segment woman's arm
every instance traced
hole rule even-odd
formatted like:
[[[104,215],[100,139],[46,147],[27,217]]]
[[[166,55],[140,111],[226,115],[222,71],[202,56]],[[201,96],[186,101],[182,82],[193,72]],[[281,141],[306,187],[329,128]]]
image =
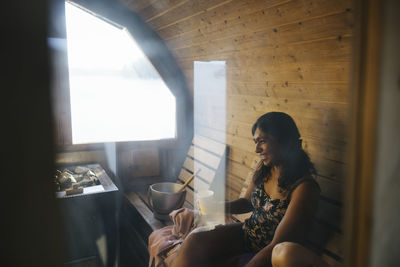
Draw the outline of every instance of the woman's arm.
[[[310,224],[316,211],[319,198],[319,189],[315,183],[307,181],[300,184],[292,193],[290,203],[284,216],[277,228],[275,232],[274,237],[270,244],[265,247],[255,255],[251,261],[245,267],[266,266],[271,266],[271,262],[272,248],[279,243],[286,241],[301,243],[305,239],[307,228]]]
[[[250,201],[248,199],[244,198],[241,198],[231,201],[225,203],[225,212],[231,214],[239,214],[246,213],[252,211],[252,205]]]
[[[226,202],[225,205],[225,212],[228,213],[233,214],[237,214],[246,213],[252,211],[253,207],[250,201],[251,195],[254,189],[254,184],[255,183],[251,182],[248,188],[244,197],[231,201]]]

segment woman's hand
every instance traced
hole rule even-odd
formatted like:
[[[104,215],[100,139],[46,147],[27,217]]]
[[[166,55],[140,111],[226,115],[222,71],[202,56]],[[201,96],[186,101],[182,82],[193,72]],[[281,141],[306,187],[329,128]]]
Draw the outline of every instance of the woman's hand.
[[[236,200],[225,202],[225,212],[231,214],[241,214],[249,212],[253,210],[253,208],[250,199],[251,199],[251,195],[255,187],[253,182],[252,181],[247,189],[245,196]]]

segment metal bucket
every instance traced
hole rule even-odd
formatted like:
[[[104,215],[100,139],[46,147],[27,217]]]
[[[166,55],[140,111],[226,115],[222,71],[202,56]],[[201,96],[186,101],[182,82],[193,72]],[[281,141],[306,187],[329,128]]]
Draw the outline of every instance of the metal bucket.
[[[163,182],[161,183],[157,183],[150,186],[148,192],[148,202],[153,210],[153,214],[156,219],[165,220],[169,219],[169,213],[174,210],[182,207],[185,200],[186,194],[186,190],[179,192],[178,191],[182,186],[182,184],[167,182]]]

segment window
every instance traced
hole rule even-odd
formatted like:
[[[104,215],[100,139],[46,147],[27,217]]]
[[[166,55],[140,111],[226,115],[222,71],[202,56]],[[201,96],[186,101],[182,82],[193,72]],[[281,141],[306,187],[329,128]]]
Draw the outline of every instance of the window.
[[[72,142],[75,144],[105,142],[155,140],[170,138],[176,138],[176,101],[174,96],[133,38],[125,28],[116,26],[94,16],[70,3],[66,3],[66,20],[71,110]]]

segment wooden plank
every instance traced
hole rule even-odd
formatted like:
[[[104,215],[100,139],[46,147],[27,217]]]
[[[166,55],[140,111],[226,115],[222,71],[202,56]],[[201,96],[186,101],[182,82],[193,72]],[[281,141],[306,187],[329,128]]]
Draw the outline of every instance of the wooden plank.
[[[234,135],[241,137],[248,138],[252,139],[253,137],[251,131],[252,131],[252,127],[255,122],[256,121],[250,122],[241,122],[232,120],[228,119],[230,120],[227,120],[227,133],[232,134],[230,135],[236,136]]]
[[[226,118],[225,111],[225,109],[223,115],[215,115],[213,110],[213,115],[207,114],[206,112],[202,112],[198,111],[194,117],[195,118],[196,132],[197,130],[198,125],[205,127],[204,126],[209,128],[216,129],[222,132],[225,131]],[[223,112],[214,112],[220,114]],[[225,138],[224,137],[223,142],[225,142]]]
[[[197,128],[200,124],[200,126],[205,126],[211,128],[216,128],[213,126],[218,125],[217,128],[218,129],[222,131],[225,131],[226,117],[226,113],[225,109],[223,110],[213,111],[215,110],[214,106],[213,109],[212,113],[205,111],[196,111],[196,115],[194,116],[195,122],[195,127],[196,127],[195,131],[198,132]],[[225,138],[221,141],[225,143]],[[215,140],[218,141],[220,140]]]
[[[242,188],[246,187],[246,190],[248,185],[245,182],[246,177],[237,176],[237,174],[228,171],[226,174],[226,185],[238,192],[241,192]]]
[[[232,82],[245,82],[245,83],[257,81],[264,82],[271,82],[280,83],[293,82],[297,83],[304,82],[314,82],[321,83],[325,81],[328,83],[339,82],[347,82],[349,78],[348,76],[350,69],[350,64],[345,64],[342,62],[335,62],[331,63],[327,62],[304,65],[298,63],[288,64],[279,68],[272,69],[264,68],[260,68],[256,70],[244,69],[231,70],[227,68],[227,81]],[[185,75],[190,84],[193,83],[193,70],[183,69]],[[197,60],[202,60],[198,58]]]
[[[249,81],[260,80],[276,82],[285,81],[297,82],[306,81],[310,81],[321,82],[325,81],[330,82],[344,82],[348,81],[348,74],[350,73],[349,64],[343,64],[343,62],[332,62],[304,63],[300,64],[295,62],[295,63],[282,64],[283,66],[274,68],[273,66],[263,68],[251,69],[252,68],[244,69],[228,69],[226,79],[230,81]]]
[[[227,117],[232,118],[239,119],[244,122],[254,122],[259,116],[268,111],[275,110],[290,113],[295,119],[298,114],[296,123],[301,124],[304,119],[309,119],[324,126],[328,126],[330,121],[338,126],[344,126],[348,123],[347,112],[349,107],[347,103],[339,103],[316,101],[313,102],[301,99],[284,99],[268,97],[235,95],[228,95]],[[318,127],[319,125],[315,125],[313,126]]]
[[[337,205],[327,201],[327,200],[323,198],[319,200],[318,206],[318,210],[316,214],[316,218],[317,220],[335,228],[337,230],[343,229],[342,228],[342,221],[343,215],[342,213],[343,211],[341,206]]]
[[[227,61],[227,68],[232,69],[239,68],[243,68],[252,70],[252,63],[256,63],[262,68],[270,67],[293,63],[301,64],[320,63],[328,62],[345,63],[349,64],[351,59],[349,52],[351,45],[352,36],[349,34],[333,35],[320,39],[315,39],[309,38],[302,41],[285,42],[281,39],[281,43],[275,43],[270,40],[261,40],[247,36],[255,33],[242,33],[237,36],[231,38],[209,41],[204,40],[204,45],[198,44],[178,49],[174,48],[170,43],[169,46],[178,60],[183,69],[191,70],[190,62],[194,60],[211,60],[216,58]]]
[[[330,201],[337,204],[342,203],[343,191],[343,184],[339,182],[317,175],[315,178],[321,188],[321,195],[327,200],[325,201]],[[240,191],[240,187],[241,189],[247,178],[252,176],[253,169],[245,167],[243,165],[236,163],[230,160],[228,163],[227,175],[227,179],[226,183],[231,185],[231,187],[236,189]]]
[[[323,138],[315,137],[319,133],[321,134],[325,131],[330,133],[331,136],[335,136],[334,138],[338,137],[334,134],[341,135],[337,132],[332,130],[330,125],[322,126],[311,128],[318,123],[303,118],[299,119],[298,115],[294,116],[292,115],[297,123],[300,131],[303,137],[304,145],[305,149],[318,161],[326,159],[335,161],[342,165],[347,148],[346,147],[346,142],[341,140],[333,139],[328,136],[323,136]],[[226,140],[227,144],[229,144],[231,148],[238,148],[244,151],[255,155],[254,152],[254,145],[252,140],[250,131],[251,125],[247,123],[235,120],[227,120],[226,133],[227,131]],[[335,166],[335,168],[330,168],[333,173],[337,172],[336,177],[343,177],[345,173],[337,171],[343,171],[343,166]],[[218,132],[222,130],[218,129],[212,129],[212,125],[202,126],[202,128],[207,128],[211,131]],[[335,162],[330,162],[328,163],[323,163],[327,166],[334,166]],[[254,114],[255,119],[262,114]],[[304,128],[306,124],[311,129]],[[324,131],[321,128],[324,127]],[[328,175],[325,172],[324,175]]]
[[[343,247],[343,236],[344,235],[335,233],[328,241],[324,248],[329,251],[343,259],[344,252]]]
[[[119,168],[123,170],[120,171],[124,173],[128,176],[133,177],[156,176],[159,176],[160,172],[159,167],[159,151],[157,147],[147,147],[149,148],[134,149],[130,149],[119,151]]]
[[[341,249],[341,241],[343,236],[335,231],[335,230],[326,226],[318,222],[314,222],[314,224],[307,238],[308,241],[320,248],[323,248],[342,258],[343,258],[343,253]]]
[[[188,157],[187,157],[184,162],[184,164],[183,166],[187,169],[193,172],[197,172],[200,168],[202,170],[196,175],[211,184],[213,180],[215,177],[215,171],[198,162],[195,161]]]
[[[200,179],[194,179],[194,188],[196,193],[201,191],[208,190],[210,188],[210,184]]]
[[[222,156],[225,152],[226,147],[225,144],[221,143],[220,143],[216,141],[200,135],[196,135],[193,139],[193,144],[197,147],[210,151],[220,156]]]
[[[345,180],[346,176],[346,164],[334,160],[326,159],[325,159],[318,155],[311,154],[309,153],[311,160],[314,164],[318,175],[322,176],[341,183]]]
[[[325,108],[327,114],[323,115],[324,110],[319,110],[318,113],[322,114],[322,118],[318,117],[312,118],[316,115],[311,115],[311,113],[317,113],[318,109],[310,110],[303,109],[304,116],[301,118],[301,105],[299,105],[297,111],[293,114],[293,106],[289,106],[292,110],[274,109],[273,107],[258,112],[242,109],[243,112],[235,111],[232,120],[243,122],[250,121],[254,121],[261,115],[272,110],[285,112],[292,116],[298,125],[303,137],[303,146],[309,151],[322,156],[327,159],[335,160],[340,162],[344,162],[346,149],[346,141],[342,141],[347,137],[346,133],[347,127],[347,119],[340,121],[332,113],[336,108]],[[253,148],[251,133],[247,138],[233,135],[236,133],[226,135],[226,143],[232,146],[232,140],[240,141],[240,148],[251,153]],[[333,137],[324,136],[324,139],[318,138],[318,131],[325,132],[331,131],[329,135]],[[230,111],[228,111],[228,116],[230,115]],[[341,129],[337,129],[336,127],[341,127]],[[334,137],[335,133],[338,137]],[[312,127],[314,124],[314,130]],[[306,124],[307,128],[304,127]]]
[[[334,144],[329,144],[318,139],[310,136],[308,136],[303,139],[303,146],[306,151],[307,151],[311,154],[322,157],[325,159],[333,160],[338,162],[345,163],[346,157],[347,147],[342,145],[343,146],[332,145]]]
[[[251,47],[241,48],[235,43],[235,45],[228,43],[214,41],[212,47],[204,46],[195,46],[173,51],[179,61],[179,65],[184,69],[193,72],[193,67],[191,63],[195,60],[201,60],[205,61],[210,60],[216,57],[220,60],[227,61],[227,70],[245,69],[254,70],[254,65],[258,66],[262,69],[272,68],[271,72],[280,65],[289,65],[294,62],[298,66],[315,63],[321,64],[326,62],[350,65],[351,58],[349,54],[352,36],[346,35],[342,36],[334,36],[324,39],[311,39],[296,43],[289,43],[277,44],[271,43],[258,46],[255,45]],[[218,54],[212,49],[217,49]]]
[[[237,18],[241,15],[243,16],[256,13],[255,12],[275,7],[291,0],[273,0],[266,2],[257,1],[250,0],[252,1],[234,1],[225,5],[217,6],[212,10],[208,9],[207,12],[197,14],[184,21],[175,21],[175,23],[168,25],[159,30],[160,36],[166,40],[180,36],[184,38],[190,38],[194,36],[188,34],[203,28],[212,27],[219,24],[224,23],[225,20],[231,20]]]
[[[348,101],[347,90],[348,92],[348,86],[347,82],[319,82],[309,81],[295,82],[283,81],[275,82],[262,80],[264,81],[254,81],[250,82],[236,81],[229,81],[229,85],[227,88],[227,94],[238,95],[248,95],[270,97],[285,99],[302,99],[308,101],[337,102],[342,103],[347,103]]]
[[[251,153],[243,150],[237,147],[231,147],[228,156],[229,160],[231,160],[244,165],[249,168],[253,168],[253,167],[259,158],[259,156],[255,153]]]
[[[266,97],[242,95],[228,95],[228,104],[226,108],[226,118],[206,118],[211,115],[202,112],[196,113],[197,124],[207,126],[216,129],[225,130],[225,121],[231,121],[233,120],[250,125],[261,115],[270,111],[279,111],[288,113],[293,117],[300,128],[304,128],[312,135],[313,132],[311,126],[313,124],[323,130],[336,126],[347,127],[348,123],[348,118],[344,115],[347,113],[349,106],[347,103],[339,103],[319,101],[309,101],[301,99],[285,99],[270,97]],[[332,135],[327,135],[334,140],[346,141],[345,135],[336,138]],[[321,138],[320,135],[314,134],[315,138]],[[343,130],[338,129],[338,133],[344,133]],[[248,132],[246,134],[248,138],[252,134]],[[217,123],[223,123],[219,126]]]
[[[229,44],[223,42],[213,43],[218,52],[218,55],[211,55],[206,52],[211,52],[215,51],[209,44],[204,47],[191,47],[192,50],[202,50],[205,56],[188,52],[183,52],[175,49],[175,54],[179,59],[178,63],[181,68],[193,73],[193,60],[199,59],[199,55],[202,60],[211,59],[216,56],[223,60],[227,61],[227,71],[234,71],[238,69],[254,71],[256,69],[270,70],[271,74],[276,69],[280,69],[280,66],[289,66],[294,64],[298,67],[306,66],[308,64],[336,63],[346,65],[350,65],[351,57],[350,59],[351,36],[341,36],[339,41],[337,36],[333,36],[328,39],[307,40],[301,43],[291,43],[285,42],[278,45],[272,42],[266,47],[265,43],[258,46],[254,46],[247,49],[238,47],[237,45],[229,50]]]
[[[317,175],[315,178],[321,188],[321,196],[325,197],[325,198],[333,200],[337,203],[342,203],[343,201],[343,184],[323,177]]]
[[[216,130],[216,129],[211,128],[199,123],[198,122],[195,126],[195,130],[198,134],[208,138],[216,141],[220,143],[226,143],[225,140],[225,132]]]
[[[162,16],[157,16],[155,19],[148,21],[149,26],[154,29],[159,30],[166,26],[164,25],[169,25],[178,21],[184,21],[191,17],[195,16],[198,14],[204,13],[205,10],[210,9],[212,10],[214,6],[219,6],[219,4],[223,4],[227,0],[210,0],[188,1],[187,0],[180,3],[176,5],[176,8],[171,9],[166,13],[162,13]]]
[[[289,111],[283,111],[290,115],[291,115],[296,122],[304,142],[303,147],[309,151],[314,149],[317,156],[322,154],[326,158],[339,161],[344,163],[347,141],[346,142],[347,136],[345,133],[348,126],[342,123],[338,123],[334,121],[326,121],[325,123],[323,118],[315,119],[308,119],[303,117],[299,114],[293,114]],[[236,145],[242,149],[251,153],[254,151],[254,143],[252,139],[251,133],[244,133],[243,136],[237,133],[237,129],[233,128],[229,125],[230,120],[229,119],[227,128],[226,141],[231,147],[233,142],[241,142],[241,144]],[[241,117],[239,119],[236,115],[231,119],[238,123],[246,122],[246,115],[239,112],[234,113]],[[264,114],[264,112],[257,113],[255,111],[252,116],[256,119],[250,121],[255,121],[258,117]],[[278,109],[273,109],[269,110],[265,110],[265,112],[272,111],[282,111]],[[331,156],[324,151],[326,150],[330,152]],[[318,133],[321,134],[322,137],[318,137]],[[336,129],[336,127],[343,127],[340,129]],[[250,114],[250,112],[244,111],[244,112]],[[213,125],[209,125],[209,127],[213,127]]]
[[[71,152],[57,153],[56,164],[62,165],[69,164],[81,164],[93,162],[107,162],[107,158],[104,150],[100,150],[96,151],[87,151]]]
[[[326,143],[330,145],[338,147],[342,147],[346,145],[345,141],[332,138],[329,136],[321,135],[317,135],[316,131],[312,129],[312,125],[311,125],[314,121],[310,120],[306,120],[302,117],[300,123],[296,123],[303,138],[308,137],[321,143]],[[254,122],[244,122],[233,120],[228,119],[226,122],[226,131],[229,135],[252,139],[251,133],[251,129]],[[293,119],[296,121],[296,118]]]
[[[220,60],[224,60],[228,62],[227,69],[243,68],[252,70],[252,63],[256,63],[262,68],[270,67],[293,63],[301,64],[320,63],[327,62],[348,63],[351,61],[349,52],[351,45],[352,36],[349,34],[333,35],[320,39],[309,38],[302,41],[298,41],[286,42],[280,39],[280,43],[275,43],[270,40],[262,40],[250,37],[255,33],[242,33],[240,35],[230,38],[210,41],[206,44],[206,38],[203,45],[198,44],[177,49],[170,44],[168,46],[172,49],[174,54],[179,61],[179,65],[188,70],[193,68],[190,63],[194,60],[210,60],[216,57]]]
[[[122,5],[123,4],[133,11],[138,13],[148,6],[150,6],[154,5],[155,2],[158,2],[158,0],[121,0]]]
[[[227,134],[226,137],[227,143],[232,149],[237,148],[246,152],[256,154],[255,151],[255,146],[254,141],[250,138],[245,138],[235,135]]]
[[[307,5],[302,1],[282,1],[283,4],[276,6],[276,2],[270,6],[267,4],[255,5],[255,3],[247,4],[246,9],[243,9],[238,2],[234,2],[230,5],[216,9],[211,13],[201,18],[193,17],[192,21],[187,21],[176,26],[167,28],[158,31],[161,37],[165,39],[171,38],[178,36],[181,38],[189,38],[197,42],[200,34],[216,37],[214,32],[226,32],[226,29],[233,29],[229,32],[237,32],[244,29],[250,31],[256,31],[265,28],[288,24],[294,22],[302,22],[329,14],[342,12],[350,7],[348,1],[341,1],[333,3],[328,1],[319,1],[313,5]]]
[[[216,170],[218,168],[221,161],[221,158],[202,149],[198,147],[195,147],[192,145],[189,150],[188,152],[188,156],[189,155],[195,159],[195,160],[200,162]]]
[[[321,255],[322,259],[327,263],[328,263],[330,267],[342,267],[344,266],[342,262],[338,261],[330,256],[331,255],[328,255],[324,253],[324,254]]]
[[[204,190],[209,188],[215,177],[216,172],[221,166],[221,156],[225,156],[225,144],[220,143],[216,141],[200,135],[196,135],[193,140],[193,144],[190,148],[188,154],[184,162],[183,167],[179,175],[179,179],[181,179],[182,183],[188,179],[194,172],[200,169],[202,170],[196,175],[194,180],[189,185],[196,190]],[[194,193],[192,190],[188,190],[186,199],[192,206],[194,199]],[[215,168],[214,170],[204,165],[204,163]],[[191,157],[195,158],[194,161]],[[208,152],[212,151],[213,153]]]
[[[303,137],[306,151],[310,154],[309,155],[317,170],[318,174],[339,181],[344,179],[345,175],[345,165],[342,161],[341,163],[340,160],[344,160],[346,150],[339,146],[333,146],[328,144],[322,143],[314,139],[310,141]],[[254,146],[253,141],[249,139],[231,135],[227,133],[226,140],[227,138],[227,143],[232,151],[232,155],[230,152],[229,160],[230,159],[236,160],[232,157],[235,156],[235,150],[243,150],[247,155],[243,153],[243,157],[247,157],[247,162],[246,166],[249,166],[249,164],[254,164],[254,161],[259,157],[253,152]],[[252,160],[250,159],[251,155],[254,155]],[[339,149],[344,149],[341,151],[337,150]]]
[[[310,154],[311,158],[315,157],[319,157],[319,163],[322,159],[331,160],[331,164],[336,164],[332,166],[343,168],[344,167],[342,160],[344,160],[346,152],[344,148],[324,143],[316,139],[307,138],[303,138],[303,146],[306,151]],[[251,139],[227,134],[227,142],[233,151],[236,147],[237,148],[247,152],[250,154],[257,155],[254,151],[254,143]]]
[[[176,51],[181,55],[185,54],[188,55],[187,51],[192,51],[201,47],[214,54],[214,49],[219,48],[220,44],[224,43],[227,47],[217,50],[223,53],[237,51],[249,51],[251,49],[256,49],[257,54],[262,56],[271,51],[258,49],[265,46],[273,44],[281,47],[287,47],[295,45],[301,51],[308,51],[301,48],[301,44],[308,46],[312,46],[314,42],[324,42],[328,41],[329,44],[335,44],[339,51],[331,50],[332,55],[328,55],[321,43],[321,51],[314,51],[317,53],[324,53],[324,57],[332,58],[344,51],[346,56],[349,56],[348,51],[341,49],[346,39],[352,35],[352,29],[350,25],[352,21],[350,13],[344,10],[339,13],[330,13],[325,16],[307,20],[297,21],[295,20],[290,23],[281,25],[274,25],[252,31],[250,24],[245,27],[238,25],[231,27],[223,26],[223,35],[221,31],[205,32],[191,32],[194,38],[186,38],[183,36],[173,39],[168,38],[167,45]],[[287,58],[289,62],[296,61],[297,57]],[[307,57],[298,59],[301,63],[303,59],[307,61]],[[254,22],[254,28],[260,25]],[[313,60],[322,61],[314,57]],[[294,54],[298,51],[291,50]],[[180,54],[180,50],[185,51]]]
[[[150,21],[162,16],[167,13],[172,11],[172,10],[177,8],[187,2],[187,0],[169,0],[167,1],[156,1],[152,4],[142,9],[139,13],[142,19],[147,23]]]
[[[227,171],[228,173],[232,173],[241,178],[242,181],[244,181],[249,174],[252,173],[253,173],[253,169],[250,168],[243,164],[230,160],[227,165]]]
[[[230,201],[233,200],[238,199],[240,196],[240,191],[235,190],[237,189],[231,188],[229,184],[227,184],[226,187],[225,195],[225,199]]]

